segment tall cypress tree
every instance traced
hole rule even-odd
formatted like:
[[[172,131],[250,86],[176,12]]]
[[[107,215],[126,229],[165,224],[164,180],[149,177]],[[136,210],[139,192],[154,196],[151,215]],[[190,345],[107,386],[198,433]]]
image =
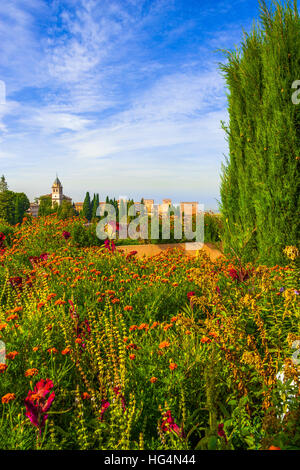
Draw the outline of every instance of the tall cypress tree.
[[[92,209],[90,197],[89,192],[87,192],[84,200],[82,212],[84,217],[86,217],[90,222],[92,215]]]
[[[227,53],[227,64],[221,66],[229,91],[228,100],[229,126],[222,125],[226,132],[229,146],[229,156],[223,168],[221,186],[221,208],[225,226],[224,239],[225,249],[232,249],[239,255],[244,255],[247,260],[259,257],[261,262],[271,264],[283,262],[282,248],[287,245],[296,245],[299,238],[299,197],[300,193],[299,170],[300,106],[292,103],[292,84],[300,75],[300,22],[296,4],[288,1],[286,7],[276,2],[272,8],[268,8],[265,2],[261,2],[261,24],[252,30],[250,34],[245,34],[240,50]]]
[[[99,206],[99,194],[95,194],[93,199],[92,208],[92,218],[95,218],[96,217],[97,209]]]

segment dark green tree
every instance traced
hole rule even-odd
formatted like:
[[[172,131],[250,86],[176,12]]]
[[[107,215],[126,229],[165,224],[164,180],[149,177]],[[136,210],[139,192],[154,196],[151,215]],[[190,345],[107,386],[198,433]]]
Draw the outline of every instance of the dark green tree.
[[[97,209],[99,206],[99,194],[95,194],[93,199],[92,208],[92,218],[96,218]]]
[[[15,193],[11,191],[7,190],[0,192],[0,219],[2,219],[7,222],[11,225],[14,225],[15,221]]]
[[[299,169],[300,137],[300,106],[292,103],[292,83],[300,77],[300,21],[296,3],[288,0],[285,5],[275,2],[269,8],[263,0],[260,4],[260,24],[252,29],[249,35],[245,33],[240,49],[233,52],[226,52],[227,63],[220,66],[229,89],[228,100],[229,126],[223,125],[229,143],[229,155],[223,167],[220,192],[221,196],[221,208],[224,224],[223,238],[225,250],[232,251],[248,260],[259,259],[261,263],[274,264],[286,261],[281,250],[287,245],[296,245],[299,239],[299,202],[300,192]]]
[[[25,214],[25,212],[29,209],[30,205],[30,203],[28,197],[24,194],[26,193],[15,193],[15,218],[14,223],[21,223]]]
[[[88,219],[88,221],[90,221],[92,217],[92,207],[89,192],[87,192],[84,200],[82,213],[84,217]]]

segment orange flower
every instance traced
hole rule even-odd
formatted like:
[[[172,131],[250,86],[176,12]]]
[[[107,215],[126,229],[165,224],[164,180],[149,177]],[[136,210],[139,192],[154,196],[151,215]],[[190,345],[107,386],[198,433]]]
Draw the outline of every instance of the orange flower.
[[[4,323],[0,324],[0,331],[6,328],[7,324],[8,323]]]
[[[34,352],[38,351],[39,348],[38,347],[34,347],[32,349]]]
[[[170,343],[168,341],[164,341],[160,343],[159,346],[160,349],[166,348],[170,346]]]
[[[0,373],[1,373],[5,372],[8,366],[6,364],[0,363]]]
[[[134,354],[130,354],[129,357],[132,361],[133,360],[136,358],[136,355]]]
[[[53,353],[54,354],[58,353],[58,350],[54,347],[53,348],[49,348],[47,351],[49,354]]]
[[[76,338],[75,343],[77,344],[81,344],[82,342],[81,338]]]
[[[81,396],[83,400],[90,399],[91,397],[91,395],[89,393],[85,392],[83,392]]]
[[[25,372],[25,376],[27,377],[31,377],[38,374],[38,369],[34,368],[30,369],[29,369]]]
[[[14,314],[10,315],[8,318],[7,316],[7,321],[13,320],[18,318],[18,315],[17,314]]]
[[[143,323],[137,328],[140,330],[144,329],[148,329],[149,327],[149,325],[145,323]]]
[[[41,308],[45,305],[45,302],[39,302],[37,305],[37,309],[39,310]]]
[[[59,299],[55,301],[54,305],[62,305],[66,304],[66,301],[62,300],[63,299]]]
[[[170,324],[166,324],[163,328],[165,332],[166,331],[174,325],[171,323]]]
[[[70,354],[69,353],[71,352],[71,348],[70,347],[66,347],[65,349],[60,352],[64,355]]]
[[[128,337],[124,337],[123,340],[123,342],[127,342],[128,341]]]
[[[151,327],[151,329],[154,328],[159,325],[159,322],[154,322]]]
[[[211,341],[211,339],[205,336],[201,338],[201,343],[210,343]]]
[[[132,325],[131,327],[130,325],[129,331],[133,331],[137,329],[138,328],[137,325]]]
[[[12,352],[6,354],[6,358],[9,359],[13,359],[17,356],[16,355],[20,354],[16,351],[12,351]]]
[[[16,398],[15,394],[11,393],[7,393],[7,394],[3,396],[1,400],[2,402],[2,404],[9,403],[9,402],[14,400]]]
[[[214,332],[210,332],[208,333],[210,337],[211,335],[213,338],[217,338],[218,335]]]
[[[132,311],[133,309],[133,307],[128,305],[124,307],[124,311]]]
[[[47,301],[49,301],[53,298],[57,296],[58,295],[54,293],[50,293],[47,297]]]
[[[157,378],[153,376],[154,377],[151,377],[150,381],[151,383],[155,383],[158,379]]]
[[[173,370],[177,368],[178,367],[176,363],[171,362],[169,366],[170,370]]]
[[[171,322],[176,322],[178,318],[179,317],[175,316],[171,318]]]
[[[280,449],[282,448],[278,447],[271,445],[268,450],[282,450]]]

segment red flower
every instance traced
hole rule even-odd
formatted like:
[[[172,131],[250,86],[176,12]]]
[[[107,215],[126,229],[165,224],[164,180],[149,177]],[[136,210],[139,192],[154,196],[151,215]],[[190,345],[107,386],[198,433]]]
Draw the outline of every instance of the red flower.
[[[53,382],[49,379],[41,379],[36,385],[33,391],[30,390],[25,400],[26,416],[30,419],[31,423],[39,429],[41,435],[41,430],[44,426],[48,416],[46,413],[49,409],[55,397],[55,393],[53,392],[47,397],[47,395],[53,387]]]
[[[0,248],[4,247],[3,246],[4,241],[6,238],[6,237],[1,231],[0,233]]]
[[[126,257],[126,260],[136,255],[137,253],[137,251],[132,251],[128,253]]]
[[[239,278],[239,276],[237,272],[234,268],[231,268],[228,273],[230,277],[234,280],[238,280]]]
[[[190,291],[191,292],[188,292],[187,297],[190,301],[191,297],[195,296],[195,292],[194,291]]]

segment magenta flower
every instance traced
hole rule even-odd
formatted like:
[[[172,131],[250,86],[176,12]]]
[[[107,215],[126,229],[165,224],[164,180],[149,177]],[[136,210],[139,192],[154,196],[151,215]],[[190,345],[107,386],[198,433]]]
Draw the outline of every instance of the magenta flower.
[[[42,253],[40,256],[41,261],[46,261],[47,260],[49,255],[47,254],[49,253]]]
[[[113,240],[111,240],[111,243],[109,239],[106,239],[104,242],[105,248],[112,252],[113,252],[117,249],[116,248],[115,244]]]
[[[224,429],[224,424],[222,423],[218,425],[218,434],[219,436],[224,438],[226,444],[228,443],[227,439]]]
[[[108,401],[102,400],[101,404],[100,421],[102,421],[103,417],[103,415],[110,405],[110,403]]]
[[[49,379],[42,379],[35,386],[33,391],[30,390],[25,400],[26,415],[30,420],[33,425],[39,429],[40,435],[43,428],[48,417],[47,413],[55,397],[55,392],[50,393],[50,391],[53,387],[53,382]]]
[[[120,397],[123,409],[124,412],[126,409],[125,399],[122,393],[121,392],[121,387],[119,386],[115,386],[113,390],[115,394],[118,398],[118,396]]]
[[[162,421],[161,428],[164,433],[170,432],[170,430],[172,430],[179,436],[183,436],[183,434],[182,430],[175,422],[171,414],[171,412],[172,411],[168,410],[163,414],[163,419]]]
[[[71,233],[66,231],[64,231],[62,232],[62,236],[63,236],[65,240],[67,240],[71,237]]]

